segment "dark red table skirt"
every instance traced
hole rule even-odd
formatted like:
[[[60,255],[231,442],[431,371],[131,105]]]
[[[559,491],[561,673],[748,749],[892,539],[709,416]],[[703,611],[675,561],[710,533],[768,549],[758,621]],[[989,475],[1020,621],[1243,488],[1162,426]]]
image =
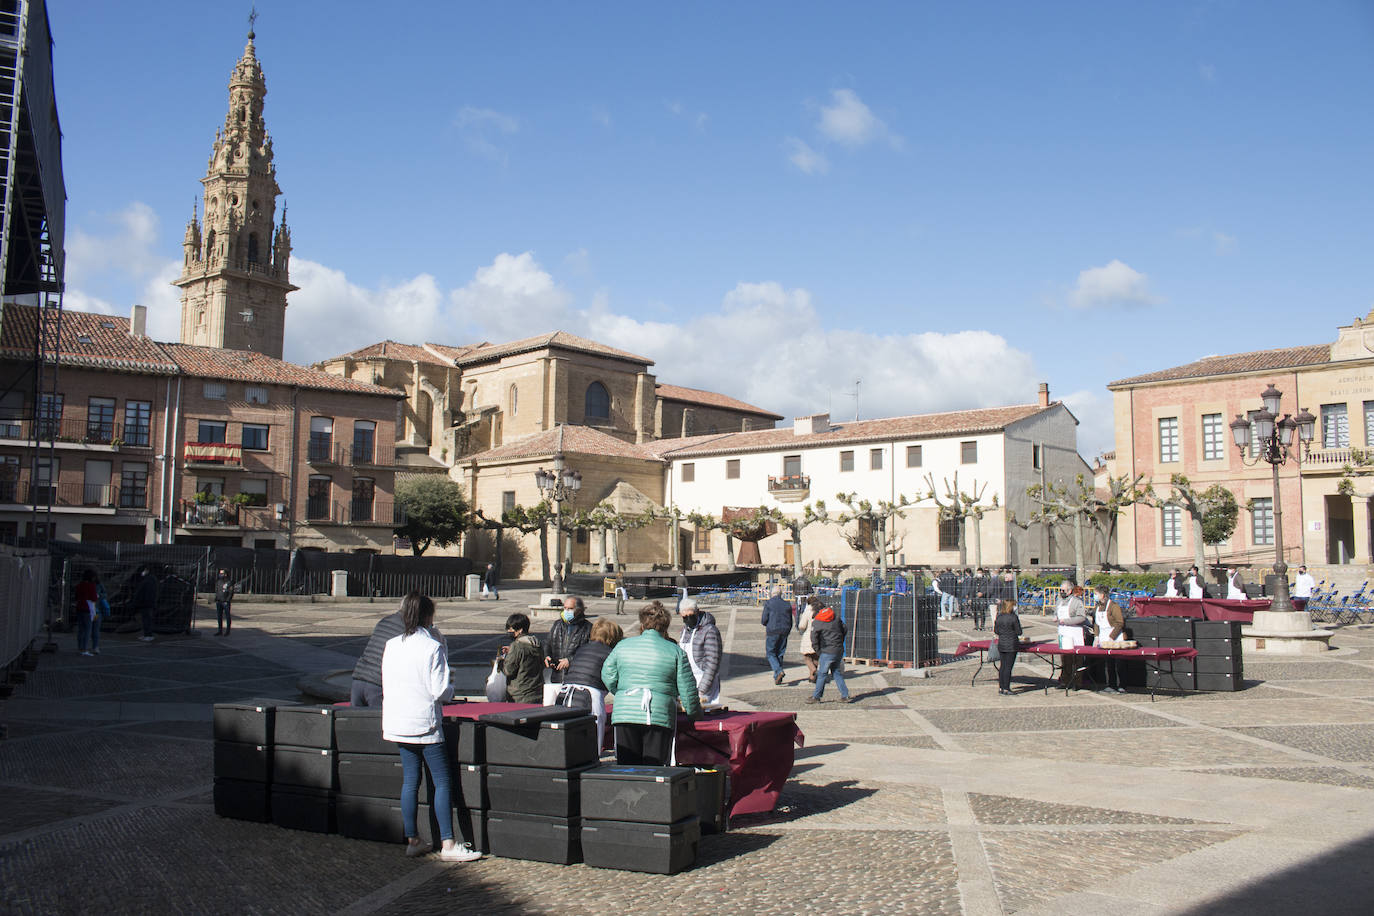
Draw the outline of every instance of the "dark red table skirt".
[[[1136,597],[1131,603],[1137,616],[1165,616],[1198,618],[1209,620],[1237,620],[1251,624],[1254,611],[1269,609],[1270,599],[1234,600],[1207,598],[1200,599],[1147,597]]]
[[[795,713],[753,711],[732,711],[707,716],[695,722],[679,717],[676,755],[677,763],[718,766],[728,762],[731,778],[731,815],[768,812],[774,809],[794,764],[794,747],[804,746],[804,735],[797,726]]]

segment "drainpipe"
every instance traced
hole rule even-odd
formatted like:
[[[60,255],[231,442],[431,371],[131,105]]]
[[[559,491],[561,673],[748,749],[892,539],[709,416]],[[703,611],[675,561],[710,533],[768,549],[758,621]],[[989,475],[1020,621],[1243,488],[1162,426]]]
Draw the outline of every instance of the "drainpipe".
[[[181,426],[182,386],[182,376],[177,376],[177,392],[172,416],[169,458],[165,462],[168,478],[168,487],[164,491],[163,507],[165,514],[163,525],[166,538],[165,543],[173,543],[175,540],[173,527],[174,503],[166,495],[179,493],[179,482],[177,461],[180,450],[178,446]]]
[[[298,402],[299,387],[292,387],[292,412],[289,455],[290,459],[287,471],[286,518],[288,533],[287,552],[294,550],[296,478],[296,469],[299,463],[298,446],[299,408]]]

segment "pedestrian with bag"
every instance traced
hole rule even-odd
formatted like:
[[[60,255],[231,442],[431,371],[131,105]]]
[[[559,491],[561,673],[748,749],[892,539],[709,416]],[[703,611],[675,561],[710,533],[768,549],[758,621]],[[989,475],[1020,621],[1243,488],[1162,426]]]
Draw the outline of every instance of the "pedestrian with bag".
[[[499,669],[507,679],[506,692],[508,701],[526,703],[542,704],[545,664],[545,658],[539,640],[529,633],[530,621],[527,615],[517,612],[510,615],[506,622],[506,631],[513,641],[507,646],[502,648]]]
[[[92,568],[86,568],[74,590],[74,607],[77,630],[77,642],[79,654],[88,657],[99,654],[99,645],[101,614],[100,607],[101,591],[96,571]]]
[[[1003,599],[998,606],[998,613],[993,624],[994,637],[990,646],[996,650],[996,658],[989,651],[989,660],[998,662],[999,688],[999,695],[1012,695],[1010,687],[1012,674],[1023,632],[1021,623],[1015,611],[1015,602],[1009,599]]]
[[[500,574],[494,562],[489,562],[484,573],[483,582],[483,591],[491,596],[495,600],[499,600],[499,594]]]
[[[443,726],[442,703],[453,696],[446,639],[434,627],[435,605],[429,597],[412,591],[401,603],[402,633],[386,642],[382,659],[383,698],[382,713],[383,739],[397,744],[402,764],[401,811],[408,858],[430,853],[432,847],[420,840],[417,827],[418,786],[426,768],[433,785],[432,813],[437,816],[441,841],[440,859],[450,862],[466,862],[481,859],[481,853],[454,839],[451,802],[452,780]]]
[[[153,618],[157,603],[159,589],[157,580],[148,566],[145,564],[140,566],[136,572],[133,587],[132,607],[140,616],[142,627],[142,635],[138,637],[140,641],[149,642],[154,641],[153,626]]]

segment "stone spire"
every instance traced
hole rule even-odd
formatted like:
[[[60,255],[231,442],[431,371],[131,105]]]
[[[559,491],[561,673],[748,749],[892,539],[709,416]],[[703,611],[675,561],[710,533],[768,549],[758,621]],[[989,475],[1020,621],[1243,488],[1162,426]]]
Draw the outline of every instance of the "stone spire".
[[[194,218],[184,241],[186,259],[182,274],[174,284],[182,289],[182,343],[256,351],[280,358],[283,347],[286,295],[297,288],[290,283],[288,269],[290,244],[284,211],[281,226],[274,226],[275,203],[281,192],[277,184],[272,145],[263,116],[267,85],[255,49],[253,15],[243,53],[230,74],[228,107],[222,128],[217,129],[203,184],[204,234]]]

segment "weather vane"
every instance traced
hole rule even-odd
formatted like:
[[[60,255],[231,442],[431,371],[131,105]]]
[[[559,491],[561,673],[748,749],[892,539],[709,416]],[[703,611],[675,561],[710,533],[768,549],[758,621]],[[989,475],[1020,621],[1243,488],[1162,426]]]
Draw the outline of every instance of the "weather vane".
[[[249,37],[254,38],[255,23],[257,16],[255,5],[250,8],[249,24],[250,23]]]

